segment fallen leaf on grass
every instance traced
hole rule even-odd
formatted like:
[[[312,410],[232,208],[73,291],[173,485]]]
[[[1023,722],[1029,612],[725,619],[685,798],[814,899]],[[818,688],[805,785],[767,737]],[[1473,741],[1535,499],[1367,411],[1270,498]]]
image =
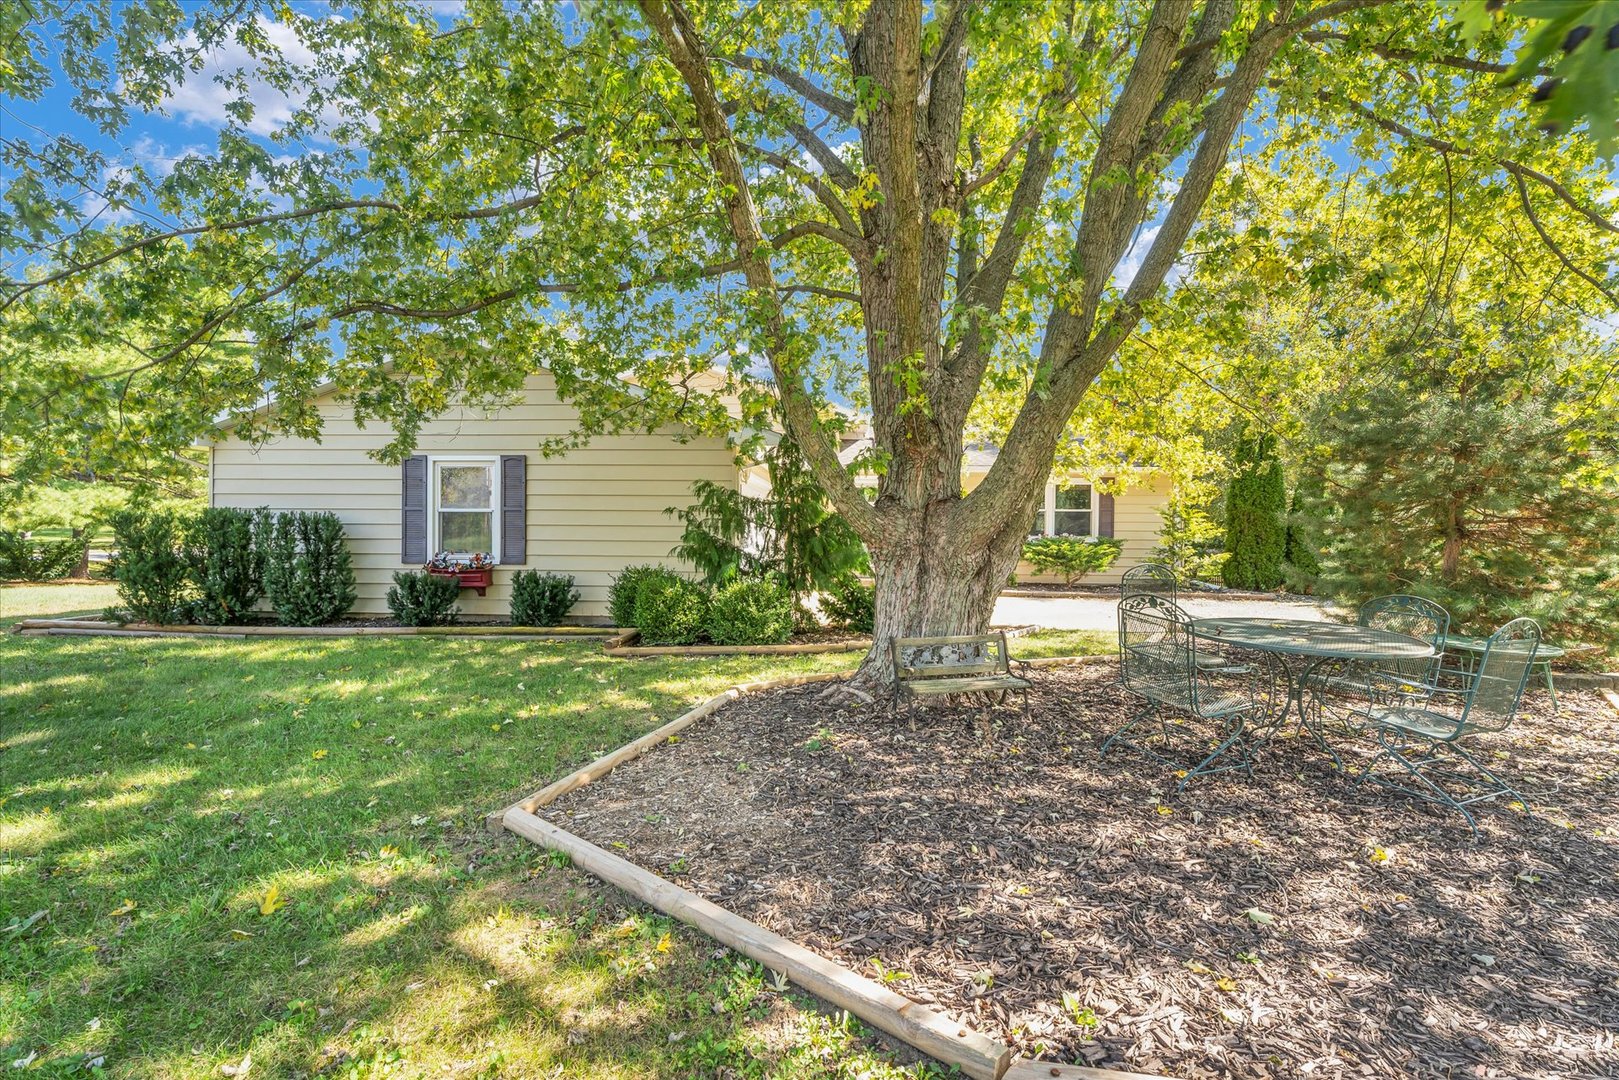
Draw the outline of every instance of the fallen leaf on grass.
[[[261,916],[269,916],[274,914],[285,907],[287,902],[286,898],[281,895],[278,885],[272,884],[267,891],[259,907]]]
[[[108,913],[109,917],[114,917],[114,918],[126,916],[134,912],[138,906],[136,901],[127,897],[122,904],[117,908]]]
[[[311,756],[313,760],[324,760],[328,755],[328,751],[325,749],[318,749],[313,751]]]
[[[232,1077],[242,1080],[250,1075],[252,1067],[252,1059],[250,1051],[238,1064],[227,1063],[220,1066],[220,1073],[225,1076]]]
[[[389,860],[398,857],[399,853],[397,846],[391,845],[385,845],[379,849],[379,857],[385,860]]]
[[[656,951],[660,953],[666,953],[670,951],[671,947],[671,933],[665,932],[659,939],[656,945]]]

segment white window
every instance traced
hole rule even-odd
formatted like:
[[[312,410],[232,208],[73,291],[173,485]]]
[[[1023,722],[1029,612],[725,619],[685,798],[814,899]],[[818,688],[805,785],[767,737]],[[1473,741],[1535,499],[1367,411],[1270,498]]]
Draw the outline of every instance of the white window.
[[[1091,485],[1080,482],[1061,486],[1048,483],[1042,505],[1037,508],[1030,535],[1046,535],[1087,536],[1096,535],[1096,519]]]
[[[487,553],[498,563],[499,528],[496,514],[500,499],[498,457],[435,457],[430,460],[430,490],[433,552],[446,551],[462,559],[477,552]]]

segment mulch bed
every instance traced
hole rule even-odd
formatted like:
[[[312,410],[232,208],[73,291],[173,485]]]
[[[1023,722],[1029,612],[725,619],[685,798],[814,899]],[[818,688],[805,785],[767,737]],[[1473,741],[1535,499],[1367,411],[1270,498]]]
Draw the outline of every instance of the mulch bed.
[[[1337,777],[1303,738],[1267,749],[1253,780],[1234,773],[1200,780],[1178,797],[1164,768],[1126,749],[1099,760],[1096,750],[1129,706],[1109,666],[1042,671],[1027,723],[1015,707],[1001,708],[993,741],[965,733],[972,706],[930,709],[918,731],[888,718],[886,704],[836,703],[815,685],[746,698],[545,811],[557,823],[790,938],[1008,1041],[1026,1056],[1195,1077],[1613,1077],[1619,1058],[1619,721],[1596,694],[1568,691],[1556,716],[1543,693],[1532,693],[1511,735],[1482,737],[1476,747],[1526,790],[1558,788],[1527,815],[1497,803],[1480,810],[1483,838],[1475,844],[1461,818]]]

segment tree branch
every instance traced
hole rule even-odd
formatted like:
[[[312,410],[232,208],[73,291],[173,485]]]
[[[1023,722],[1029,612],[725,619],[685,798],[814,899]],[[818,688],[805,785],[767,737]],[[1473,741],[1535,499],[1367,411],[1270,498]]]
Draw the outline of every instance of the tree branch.
[[[769,76],[795,92],[806,101],[846,122],[852,120],[854,110],[853,103],[819,87],[803,74],[774,61],[745,54],[720,56],[713,58],[732,67]]]
[[[1619,294],[1592,275],[1572,262],[1562,249],[1543,226],[1530,201],[1526,184],[1522,176],[1514,172],[1513,178],[1520,196],[1521,203],[1532,225],[1542,241],[1553,253],[1565,267],[1589,284],[1614,305],[1615,309],[1619,309]]]
[[[837,458],[837,448],[820,421],[816,406],[804,387],[799,367],[788,340],[778,289],[769,261],[759,254],[764,239],[733,135],[720,105],[702,39],[691,18],[679,0],[640,0],[642,13],[663,42],[667,54],[687,86],[699,128],[708,147],[711,164],[725,186],[726,213],[738,248],[738,257],[750,288],[760,297],[767,344],[784,426],[808,459],[832,501],[858,535],[869,542],[877,540],[883,525],[875,509],[867,502]]]

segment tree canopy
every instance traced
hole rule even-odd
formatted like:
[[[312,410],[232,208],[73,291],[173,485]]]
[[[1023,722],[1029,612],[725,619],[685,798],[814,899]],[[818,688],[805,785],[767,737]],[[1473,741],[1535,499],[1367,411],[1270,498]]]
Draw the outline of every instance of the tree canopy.
[[[29,403],[51,403],[93,380],[165,417],[143,445],[175,445],[205,417],[233,413],[247,435],[318,428],[315,388],[331,383],[362,417],[398,433],[387,455],[406,454],[421,423],[461,396],[498,401],[545,364],[580,414],[579,437],[680,422],[695,430],[730,430],[728,398],[753,426],[776,417],[801,448],[833,503],[872,550],[880,634],[980,625],[1021,544],[1023,523],[1054,460],[1064,454],[1120,466],[1154,440],[1199,453],[1173,421],[1189,408],[1266,410],[1245,390],[1209,391],[1200,360],[1228,343],[1247,349],[1260,302],[1276,310],[1323,303],[1335,289],[1415,312],[1466,284],[1454,252],[1481,242],[1513,246],[1523,275],[1594,319],[1613,311],[1611,176],[1596,155],[1612,145],[1614,57],[1610,13],[1586,1],[1452,6],[1346,0],[1118,0],[1114,4],[872,0],[869,4],[641,0],[638,4],[469,3],[452,19],[405,0],[362,0],[324,10],[250,1],[208,6],[10,5],[0,89],[37,100],[63,79],[75,88],[74,107],[115,138],[228,44],[249,58],[219,84],[234,96],[216,146],[150,170],[69,134],[8,132],[5,246],[11,258],[1,356],[8,392]],[[870,410],[876,445],[863,463],[882,474],[876,503],[868,505],[837,458],[830,398]],[[1266,351],[1287,370],[1249,369],[1258,389],[1344,378],[1329,341],[1294,357],[1283,316]],[[1389,242],[1367,251],[1289,204],[1329,205],[1334,197],[1362,212]],[[119,349],[127,359],[97,376],[66,372],[43,359],[76,348]],[[960,493],[960,453],[970,434],[1002,448],[981,486]],[[255,87],[279,90],[289,104],[273,125],[260,112]],[[1512,224],[1483,242],[1470,230],[1503,214]]]

